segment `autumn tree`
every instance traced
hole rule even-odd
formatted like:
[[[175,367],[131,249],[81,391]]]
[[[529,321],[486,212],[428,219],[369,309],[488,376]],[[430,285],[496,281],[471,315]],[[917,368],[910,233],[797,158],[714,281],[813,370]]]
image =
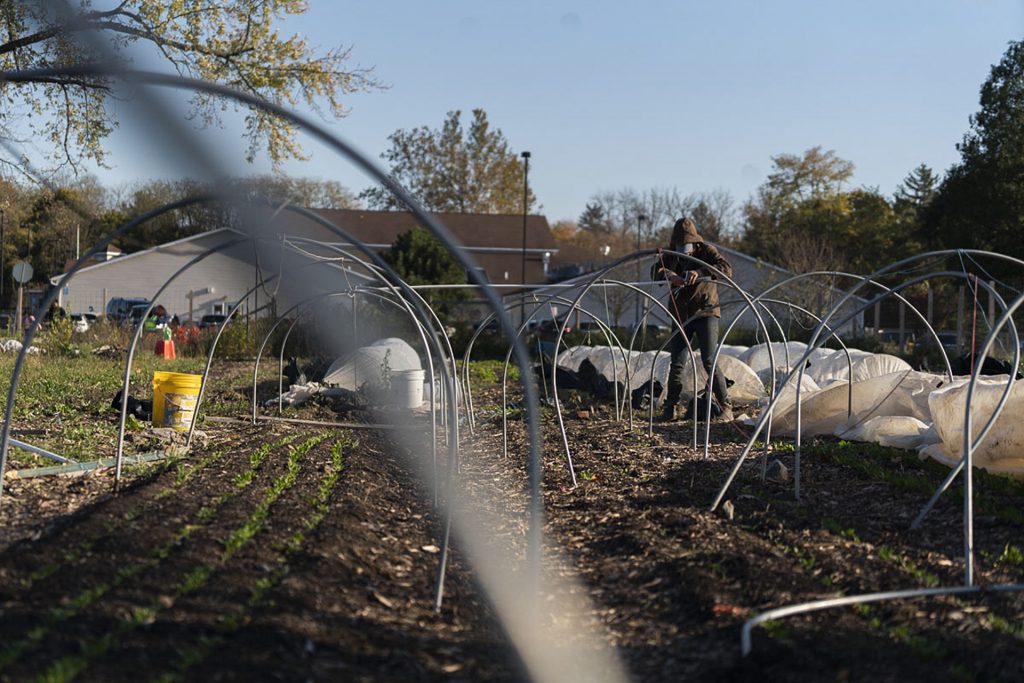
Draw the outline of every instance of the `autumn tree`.
[[[410,130],[398,130],[389,137],[391,148],[381,155],[390,167],[390,175],[407,190],[429,211],[465,213],[522,214],[524,207],[524,166],[499,129],[492,128],[483,109],[474,109],[468,131],[463,129],[460,111],[450,111],[439,130],[424,126]],[[407,208],[385,187],[374,187],[359,194],[372,208],[386,210],[403,210]],[[527,207],[534,207],[535,198],[531,189],[528,194]]]
[[[378,86],[370,70],[348,66],[350,51],[339,47],[322,52],[310,47],[301,35],[282,36],[277,25],[284,16],[304,13],[306,4],[293,0],[122,0],[100,10],[92,0],[0,2],[0,69],[26,70],[94,63],[129,67],[139,52],[154,54],[171,72],[229,86],[279,105],[293,106],[301,102],[313,110],[336,117],[345,115],[344,95]],[[123,96],[111,76],[80,75],[48,76],[6,83],[0,109],[0,128],[7,139],[48,140],[55,162],[77,168],[84,158],[104,163],[103,141],[118,123],[110,98]],[[293,126],[264,111],[252,109],[246,113],[245,132],[250,159],[262,148],[275,164],[302,155]],[[225,103],[212,96],[197,94],[192,101],[196,121],[216,122]]]
[[[851,179],[855,168],[851,162],[841,159],[831,150],[823,152],[819,146],[807,150],[803,155],[781,154],[772,158],[774,170],[757,190],[756,195],[743,205],[743,247],[751,254],[786,267],[788,256],[793,246],[801,243],[823,254],[833,251],[817,244],[828,237],[814,230],[802,229],[793,222],[795,212],[806,215],[808,208],[824,217],[842,210],[836,203],[843,184]],[[835,265],[832,258],[822,261],[821,266]]]

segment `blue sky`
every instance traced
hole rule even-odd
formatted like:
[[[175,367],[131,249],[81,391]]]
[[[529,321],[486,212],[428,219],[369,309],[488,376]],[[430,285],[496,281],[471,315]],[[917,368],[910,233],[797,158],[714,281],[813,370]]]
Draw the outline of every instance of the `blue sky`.
[[[388,147],[387,136],[399,128],[438,127],[449,110],[483,108],[516,151],[531,150],[530,183],[550,221],[576,218],[595,192],[624,188],[677,188],[682,194],[724,188],[742,203],[767,176],[773,154],[798,153],[819,144],[856,164],[855,185],[875,186],[889,194],[911,169],[923,162],[941,172],[958,159],[955,148],[978,105],[978,89],[1011,40],[1024,38],[1024,0],[863,0],[856,2],[763,0],[542,2],[532,0],[334,1],[310,0],[308,13],[282,23],[282,33],[303,32],[314,45],[352,47],[352,64],[372,67],[388,89],[349,97],[350,116],[330,123],[331,129],[374,158]],[[348,163],[312,146],[312,161],[288,165],[290,173],[337,179],[357,192],[369,182]],[[119,163],[107,178],[117,183],[139,172]]]

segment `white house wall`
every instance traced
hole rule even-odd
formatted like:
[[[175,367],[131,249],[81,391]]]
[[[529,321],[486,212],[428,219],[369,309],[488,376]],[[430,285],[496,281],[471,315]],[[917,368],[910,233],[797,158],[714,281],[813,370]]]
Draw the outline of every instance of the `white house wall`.
[[[182,240],[86,268],[78,272],[60,293],[61,304],[69,313],[90,312],[105,313],[106,302],[115,297],[124,297],[152,299],[157,290],[185,264],[207,250],[236,238],[238,234],[220,231],[189,240]],[[195,295],[193,303],[193,315],[197,319],[221,306],[234,304],[255,282],[256,270],[252,264],[252,244],[242,244],[231,247],[226,253],[216,253],[197,263],[171,283],[157,301],[170,313],[186,321],[189,311],[188,292],[207,290],[205,294]]]

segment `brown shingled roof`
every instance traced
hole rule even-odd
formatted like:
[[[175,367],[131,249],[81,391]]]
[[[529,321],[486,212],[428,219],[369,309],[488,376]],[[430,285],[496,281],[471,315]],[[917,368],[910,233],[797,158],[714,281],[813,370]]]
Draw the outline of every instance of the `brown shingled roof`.
[[[463,246],[470,247],[521,248],[523,244],[523,215],[459,213],[434,213],[433,216],[443,224]],[[350,232],[359,239],[369,244],[390,245],[396,238],[419,224],[414,214],[407,212],[385,211],[315,209],[315,213]],[[546,217],[539,215],[528,215],[527,220],[527,249],[557,249]],[[299,228],[303,234],[311,238],[326,241],[337,241],[319,226],[304,225]]]

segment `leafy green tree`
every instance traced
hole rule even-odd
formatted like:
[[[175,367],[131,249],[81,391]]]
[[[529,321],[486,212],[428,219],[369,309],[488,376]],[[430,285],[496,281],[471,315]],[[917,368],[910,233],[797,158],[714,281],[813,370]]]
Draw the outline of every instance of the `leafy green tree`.
[[[389,164],[391,176],[403,186],[429,211],[465,213],[518,214],[523,213],[524,165],[509,145],[501,131],[491,127],[483,110],[473,109],[473,118],[468,130],[463,130],[460,111],[449,112],[441,128],[436,130],[424,126],[408,131],[400,129],[390,136],[391,148],[380,156]],[[360,195],[372,208],[385,210],[406,209],[385,187],[365,189]],[[535,206],[534,193],[529,189],[527,207]]]
[[[957,147],[962,158],[946,174],[925,216],[923,237],[931,247],[985,249],[1024,258],[1020,237],[1024,218],[1024,42],[1011,42],[999,63],[992,67],[989,77],[981,87],[979,111],[971,117],[969,131]],[[1020,278],[1016,268],[995,266],[995,274]]]
[[[335,180],[326,180],[314,178],[264,174],[242,178],[237,181],[254,199],[277,201],[286,199],[297,206],[319,209],[360,209],[360,203],[350,190]]]
[[[742,207],[745,223],[741,246],[751,254],[796,272],[838,269],[859,273],[870,272],[902,255],[918,249],[914,221],[901,221],[895,206],[898,200],[891,202],[875,188],[843,189],[843,185],[852,177],[854,165],[816,146],[802,155],[780,155],[773,158],[775,168],[753,198]],[[921,167],[911,176],[924,202],[927,185],[927,167]]]
[[[466,273],[462,265],[434,235],[424,229],[417,227],[398,236],[384,258],[408,285],[461,284],[466,283]],[[449,308],[446,303],[470,299],[467,290],[453,289],[444,290],[426,290],[420,293],[431,305],[439,304],[441,312],[447,313]]]
[[[897,188],[895,195],[896,203],[901,203],[920,210],[927,206],[935,196],[938,185],[938,178],[930,167],[922,163],[911,172]]]
[[[301,36],[282,37],[276,25],[283,16],[303,13],[307,6],[298,0],[123,0],[101,10],[90,0],[0,2],[0,68],[26,70],[57,65],[106,62],[115,45],[122,65],[131,63],[130,49],[141,48],[160,57],[166,66],[180,74],[227,85],[286,107],[302,102],[316,111],[338,117],[346,113],[341,99],[349,93],[378,87],[369,69],[348,68],[349,50],[337,48],[322,53],[311,48]],[[5,137],[50,140],[56,161],[75,167],[85,157],[104,162],[103,140],[117,124],[115,109],[106,105],[115,92],[112,79],[101,76],[68,76],[5,84],[0,110],[0,126]],[[262,111],[250,110],[246,116],[245,136],[248,141],[250,158],[263,147],[274,163],[302,155],[292,125]],[[224,104],[211,96],[193,97],[196,119],[205,122],[216,121]]]
[[[920,238],[925,213],[936,196],[939,180],[931,168],[924,164],[919,164],[903,181],[897,188],[893,197],[892,206],[898,226],[898,233],[908,236],[911,246],[917,249],[921,249]]]
[[[756,196],[741,208],[744,220],[742,242],[744,248],[754,255],[786,267],[806,269],[808,263],[788,263],[792,250],[814,245],[812,252],[823,252],[817,247],[824,237],[823,233],[808,232],[807,212],[820,213],[823,217],[834,216],[843,209],[835,203],[841,193],[842,185],[852,179],[854,164],[838,157],[832,149],[823,153],[820,145],[805,151],[803,155],[781,154],[772,158],[774,169],[765,182],[758,188]],[[802,207],[804,218],[794,224],[794,213]],[[834,265],[834,259],[824,259],[819,267]]]
[[[597,202],[587,203],[577,222],[579,229],[588,231],[596,235],[601,235],[613,233],[613,228],[605,214],[605,210],[601,204]]]

